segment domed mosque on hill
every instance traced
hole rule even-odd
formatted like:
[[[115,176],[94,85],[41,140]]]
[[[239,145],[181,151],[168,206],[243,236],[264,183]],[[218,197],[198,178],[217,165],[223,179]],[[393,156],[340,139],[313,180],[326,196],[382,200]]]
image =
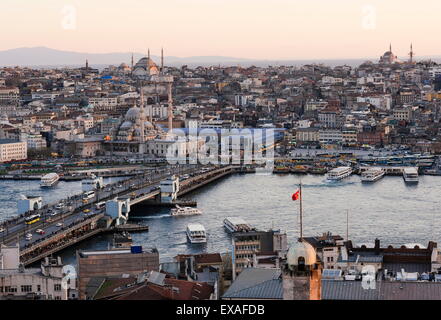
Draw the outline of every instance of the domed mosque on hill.
[[[399,61],[398,60],[397,56],[392,52],[392,46],[390,45],[389,51],[386,51],[380,58],[379,64],[392,64]]]
[[[132,74],[132,76],[137,78],[144,79],[151,76],[160,74],[160,70],[156,64],[150,57],[150,50],[148,50],[148,54],[147,57],[144,57],[139,60],[133,67]],[[162,70],[163,62],[163,50],[161,53],[161,68]]]
[[[379,64],[386,65],[391,65],[397,63],[404,63],[413,64],[414,62],[414,58],[415,54],[413,50],[413,46],[411,43],[410,48],[409,59],[406,63],[406,61],[400,61],[396,55],[392,52],[392,47],[391,43],[388,51],[387,51],[380,57]]]
[[[177,138],[172,129],[173,107],[172,90],[173,76],[163,75],[163,50],[161,53],[161,66],[160,70],[150,57],[150,53],[145,57],[139,60],[133,69],[133,76],[139,78],[144,86],[139,88],[140,96],[139,106],[135,105],[128,110],[124,117],[122,117],[119,124],[114,132],[105,140],[105,150],[108,155],[137,155],[158,158],[163,158],[171,156],[178,158],[186,157],[189,153],[193,153],[202,142],[198,139],[193,140]],[[167,107],[168,129],[167,131],[158,126],[153,123],[152,115],[150,113],[150,121],[147,117],[144,94],[153,94],[149,87],[161,86],[165,87],[168,97]],[[174,154],[170,155],[171,150]],[[171,145],[173,149],[169,148]]]

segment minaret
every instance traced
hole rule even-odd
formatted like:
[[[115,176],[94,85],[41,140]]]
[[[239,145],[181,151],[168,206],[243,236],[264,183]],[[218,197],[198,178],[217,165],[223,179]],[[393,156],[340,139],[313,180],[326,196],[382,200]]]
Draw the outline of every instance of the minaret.
[[[412,64],[413,62],[414,54],[413,49],[413,45],[411,42],[410,49],[410,54],[409,52],[410,59],[409,63]]]
[[[390,42],[390,46],[389,51],[392,52],[392,47]]]
[[[131,68],[133,71],[134,63],[134,55],[132,52],[131,61]]]
[[[88,63],[88,59],[86,59],[86,69],[87,71],[89,67]]]
[[[173,111],[172,102],[173,104],[172,95],[172,82],[168,82],[167,84],[168,94],[168,134],[170,135],[172,134],[173,124]]]
[[[149,61],[150,59],[150,50],[148,48],[148,54],[147,57]]]
[[[161,48],[161,68],[160,70],[162,75],[164,66],[164,61],[163,48]]]
[[[141,131],[140,136],[140,142],[143,143],[145,142],[145,118],[144,101],[144,97],[142,87],[140,89],[140,122],[141,120],[140,127]]]

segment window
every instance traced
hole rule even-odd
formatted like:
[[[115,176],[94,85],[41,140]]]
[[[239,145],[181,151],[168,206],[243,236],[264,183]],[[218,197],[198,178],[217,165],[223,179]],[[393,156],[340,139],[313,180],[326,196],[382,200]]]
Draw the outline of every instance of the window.
[[[41,292],[41,285],[37,285],[37,292]]]
[[[16,293],[17,291],[17,287],[15,286],[5,286],[4,291],[6,293]]]
[[[21,288],[21,292],[32,292],[32,285],[22,285]]]
[[[61,291],[61,284],[54,284],[54,291]]]

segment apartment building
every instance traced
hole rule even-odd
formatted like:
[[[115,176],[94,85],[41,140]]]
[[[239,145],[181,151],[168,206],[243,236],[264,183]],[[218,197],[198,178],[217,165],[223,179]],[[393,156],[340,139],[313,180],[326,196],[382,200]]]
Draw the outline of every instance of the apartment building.
[[[28,143],[15,140],[7,139],[0,139],[0,162],[6,162],[16,160],[23,160],[27,158],[27,144]]]

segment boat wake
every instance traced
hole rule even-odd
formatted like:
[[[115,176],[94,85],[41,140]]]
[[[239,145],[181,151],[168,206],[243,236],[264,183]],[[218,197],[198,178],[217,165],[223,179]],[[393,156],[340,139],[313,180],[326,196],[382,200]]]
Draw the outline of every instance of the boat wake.
[[[140,216],[130,216],[130,220],[143,220],[160,219],[170,217],[172,217],[168,214],[160,214],[158,215]]]
[[[323,180],[321,184],[303,184],[302,182],[302,188],[320,188],[339,187],[343,186],[359,184],[361,182],[357,181],[333,181]]]

